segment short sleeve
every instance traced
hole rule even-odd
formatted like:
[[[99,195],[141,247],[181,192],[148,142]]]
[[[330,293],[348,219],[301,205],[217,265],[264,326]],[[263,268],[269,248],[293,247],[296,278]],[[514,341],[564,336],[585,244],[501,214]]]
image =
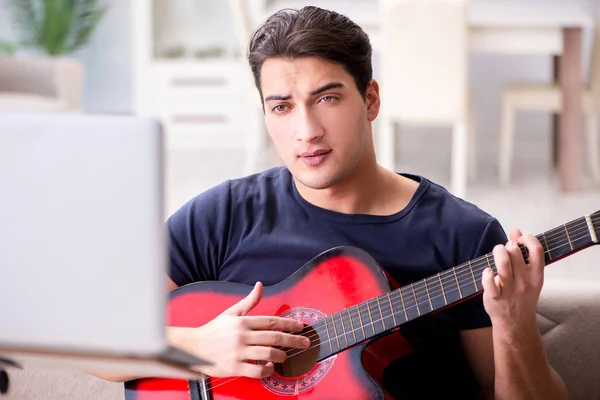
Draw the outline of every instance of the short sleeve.
[[[170,278],[180,287],[187,284],[201,281],[218,279],[219,267],[222,262],[227,245],[226,241],[229,222],[230,195],[229,186],[229,180],[197,196],[185,204],[169,217],[166,223],[168,235],[169,266],[168,273]]]
[[[454,320],[458,328],[462,330],[479,328],[491,326],[491,321],[483,305],[483,296],[480,294],[453,307],[447,310],[447,314]],[[497,244],[505,244],[508,240],[505,232],[497,219],[492,218],[485,227],[480,237],[479,242],[474,251],[470,259],[473,259],[486,254],[490,253]]]

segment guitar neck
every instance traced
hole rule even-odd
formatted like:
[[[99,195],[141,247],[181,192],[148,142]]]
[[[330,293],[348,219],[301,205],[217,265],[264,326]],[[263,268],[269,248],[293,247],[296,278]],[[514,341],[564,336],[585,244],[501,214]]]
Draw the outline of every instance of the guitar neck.
[[[407,322],[454,304],[477,294],[483,290],[481,281],[483,272],[488,267],[497,273],[492,252],[443,272],[371,299],[331,315],[316,323],[312,326],[326,342],[322,346],[319,359],[324,359],[359,343],[387,332]],[[600,236],[600,210],[592,214],[579,218],[536,236],[542,246],[546,266],[599,242]],[[521,247],[525,261],[529,263],[529,254],[526,248]]]

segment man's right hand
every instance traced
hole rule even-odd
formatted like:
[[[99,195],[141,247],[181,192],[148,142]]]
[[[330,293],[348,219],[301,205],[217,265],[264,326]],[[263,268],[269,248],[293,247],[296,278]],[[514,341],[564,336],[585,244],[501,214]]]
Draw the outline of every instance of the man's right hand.
[[[246,316],[258,303],[262,297],[263,287],[259,281],[249,295],[226,310],[210,322],[198,328],[186,329],[185,339],[179,337],[180,346],[212,364],[201,368],[202,372],[212,377],[244,376],[254,378],[260,378],[270,376],[274,369],[274,362],[283,363],[286,358],[286,351],[274,347],[307,349],[310,344],[309,339],[303,336],[283,332],[300,332],[305,327],[302,322],[286,318],[271,316]],[[252,363],[248,360],[265,361],[264,365]]]

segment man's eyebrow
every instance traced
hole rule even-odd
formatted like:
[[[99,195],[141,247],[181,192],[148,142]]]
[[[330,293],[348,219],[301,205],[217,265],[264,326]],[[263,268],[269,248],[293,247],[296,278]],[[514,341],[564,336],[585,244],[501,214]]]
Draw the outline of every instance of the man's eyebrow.
[[[345,84],[338,82],[333,82],[324,85],[310,92],[311,96],[317,95],[325,91],[332,89],[339,88],[343,88]],[[281,101],[285,101],[291,99],[291,95],[270,95],[264,98],[265,103],[266,102],[274,100]]]
[[[343,88],[344,86],[345,85],[339,82],[333,82],[322,86],[310,92],[310,95],[316,95],[328,90],[338,88]]]
[[[287,96],[279,95],[270,95],[266,97],[265,97],[264,101],[267,102],[273,100],[283,101],[288,100],[291,98],[291,95],[285,95]]]

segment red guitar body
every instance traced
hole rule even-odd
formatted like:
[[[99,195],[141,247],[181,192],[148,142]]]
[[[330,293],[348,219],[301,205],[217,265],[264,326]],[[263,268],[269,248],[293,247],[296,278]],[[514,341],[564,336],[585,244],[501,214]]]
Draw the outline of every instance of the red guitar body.
[[[357,345],[321,361],[305,374],[291,378],[286,378],[276,373],[267,379],[235,378],[209,378],[203,384],[207,390],[198,396],[197,383],[185,380],[152,378],[126,382],[126,395],[128,400],[186,400],[195,398],[220,400],[231,399],[347,399],[392,399],[381,385],[383,370],[390,362],[413,350],[397,330],[386,335]],[[275,285],[265,287],[262,299],[249,315],[267,315],[286,316],[302,320],[308,325],[319,319],[385,293],[392,289],[385,273],[368,255],[353,248],[337,248],[324,253],[312,260],[287,279]],[[245,285],[222,282],[201,282],[184,286],[172,292],[168,308],[168,324],[172,326],[196,327],[205,324],[248,294],[253,288]]]

